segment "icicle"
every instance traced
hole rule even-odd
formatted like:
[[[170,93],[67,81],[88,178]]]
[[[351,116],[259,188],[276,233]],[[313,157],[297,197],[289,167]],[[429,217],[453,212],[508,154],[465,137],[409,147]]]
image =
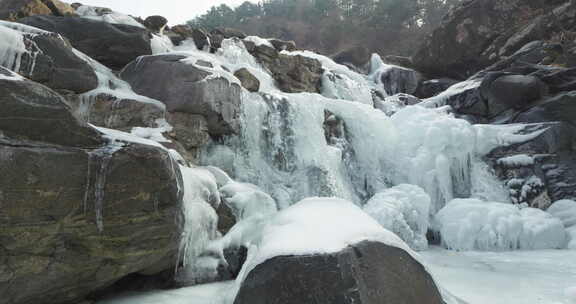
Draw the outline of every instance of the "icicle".
[[[90,152],[88,152],[89,157],[88,164],[85,194],[83,205],[85,214],[87,211],[89,202],[92,201],[94,206],[96,224],[99,232],[103,232],[103,207],[105,195],[105,189],[107,176],[109,172],[109,166],[113,157],[114,153],[121,149],[123,145],[119,143],[113,142],[110,144]]]

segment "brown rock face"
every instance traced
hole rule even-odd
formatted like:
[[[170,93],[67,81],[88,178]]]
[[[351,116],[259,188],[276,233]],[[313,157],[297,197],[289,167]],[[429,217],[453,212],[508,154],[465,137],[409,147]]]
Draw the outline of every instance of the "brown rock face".
[[[235,76],[240,80],[243,87],[252,92],[256,92],[259,91],[260,85],[260,81],[252,74],[245,68],[242,68],[234,73],[234,77]]]
[[[3,0],[0,4],[0,19],[10,20],[13,21],[25,17],[36,15],[45,15],[66,16],[75,15],[75,10],[69,4],[56,0]]]
[[[112,147],[95,130],[80,123],[72,115],[60,96],[42,85],[26,80],[17,80],[13,78],[0,80],[0,103],[3,109],[0,115],[0,198],[0,304],[65,303],[77,303],[85,296],[110,285],[125,276],[136,273],[153,274],[174,266],[179,245],[181,194],[177,186],[180,176],[167,152],[157,147],[127,143]],[[11,74],[0,68],[1,75]]]
[[[254,43],[247,41],[243,41],[247,49],[258,61],[264,65],[276,81],[279,88],[283,91],[289,93],[297,93],[304,92],[319,93],[321,88],[321,78],[324,71],[321,64],[318,60],[298,55],[288,55],[279,53],[276,49],[263,45],[254,45]]]

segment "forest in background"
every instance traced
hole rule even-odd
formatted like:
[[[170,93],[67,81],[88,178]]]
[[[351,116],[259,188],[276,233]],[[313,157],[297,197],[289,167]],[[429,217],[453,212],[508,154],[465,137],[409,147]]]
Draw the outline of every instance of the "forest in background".
[[[206,13],[188,22],[189,25],[209,30],[219,27],[228,27],[240,29],[250,35],[254,35],[295,41],[300,48],[313,50],[320,53],[330,55],[355,46],[363,46],[382,55],[412,56],[422,39],[441,23],[442,18],[451,8],[463,0],[263,0],[258,3],[246,2],[235,8],[224,5],[214,6]]]

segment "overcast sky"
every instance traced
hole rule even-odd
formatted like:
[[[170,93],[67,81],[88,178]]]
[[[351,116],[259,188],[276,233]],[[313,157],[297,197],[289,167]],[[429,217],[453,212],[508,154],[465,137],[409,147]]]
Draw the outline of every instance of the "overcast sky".
[[[67,0],[68,3],[79,2],[86,5],[100,6],[107,7],[120,12],[142,17],[144,18],[151,15],[161,15],[165,17],[169,20],[169,25],[173,25],[180,24],[194,17],[207,11],[212,6],[224,3],[232,7],[234,7],[242,3],[247,0],[75,0]],[[248,0],[251,2],[259,2],[256,0]]]

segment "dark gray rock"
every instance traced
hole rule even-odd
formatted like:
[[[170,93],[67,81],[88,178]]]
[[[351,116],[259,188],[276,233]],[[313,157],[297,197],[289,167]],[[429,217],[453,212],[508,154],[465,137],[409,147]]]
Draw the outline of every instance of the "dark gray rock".
[[[212,74],[192,64],[184,64],[179,61],[186,57],[178,55],[160,55],[156,56],[148,56],[131,63],[119,75],[130,84],[135,92],[163,102],[169,112],[178,112],[201,115],[206,118],[210,135],[230,134],[238,131],[239,126],[240,104],[241,100],[240,95],[241,89],[239,85],[230,82],[225,78],[221,77],[207,78]]]
[[[161,34],[166,26],[168,22],[168,21],[165,17],[157,15],[153,15],[155,16],[150,16],[145,19],[144,21],[144,25],[152,32]]]
[[[463,80],[506,56],[510,56],[529,42],[536,40],[547,40],[560,34],[564,27],[570,30],[574,28],[573,17],[576,10],[576,3],[564,1],[483,0],[463,1],[446,15],[442,23],[421,45],[413,58],[414,65],[417,70],[429,76],[436,77],[448,77]]]
[[[244,88],[251,92],[258,92],[260,87],[260,81],[251,73],[245,68],[244,68],[237,70],[234,74],[234,76],[238,78]]]
[[[0,130],[3,135],[14,139],[44,142],[53,144],[80,147],[94,147],[102,143],[99,134],[93,129],[82,124],[71,114],[70,109],[63,98],[53,91],[46,87],[28,80],[17,81],[0,79],[0,104],[2,104],[2,111],[0,111]],[[3,73],[7,73],[2,67]]]
[[[380,78],[384,89],[388,95],[394,95],[399,93],[414,94],[418,88],[421,78],[420,74],[414,70],[400,67],[398,66],[394,66],[381,73]]]
[[[239,304],[290,304],[294,303],[335,304],[357,303],[370,304],[440,304],[444,303],[435,283],[423,266],[403,250],[376,242],[364,241],[332,254],[274,257],[255,267],[243,281],[234,303]]]
[[[20,31],[15,27],[20,25],[7,23],[0,26],[9,28],[7,30],[23,35],[23,39],[26,51],[19,55],[6,56],[0,60],[0,65],[17,72],[30,79],[48,86],[55,90],[60,90],[71,91],[77,93],[82,93],[94,89],[98,86],[98,82],[97,75],[89,65],[75,54],[69,43],[57,34],[51,33],[29,33]],[[13,45],[0,44],[0,52],[8,52]],[[19,60],[14,60],[19,56]]]
[[[18,22],[52,32],[60,34],[69,40],[72,46],[86,54],[101,63],[114,70],[120,70],[127,64],[142,55],[150,55],[152,52],[150,43],[151,35],[148,30],[134,26],[96,21],[84,18],[76,17],[33,16],[17,20]]]
[[[422,81],[419,86],[417,90],[414,94],[417,97],[423,99],[432,97],[437,95],[446,90],[450,87],[459,81],[447,78],[443,78],[441,79],[435,79]]]
[[[479,89],[482,97],[488,105],[488,116],[493,117],[509,109],[523,109],[542,98],[547,93],[548,89],[547,85],[538,78],[533,76],[519,75],[510,74],[498,72],[490,72],[484,77]]]

